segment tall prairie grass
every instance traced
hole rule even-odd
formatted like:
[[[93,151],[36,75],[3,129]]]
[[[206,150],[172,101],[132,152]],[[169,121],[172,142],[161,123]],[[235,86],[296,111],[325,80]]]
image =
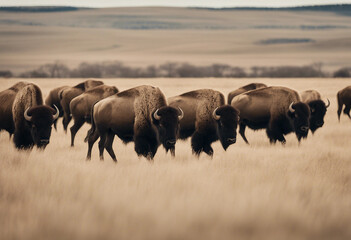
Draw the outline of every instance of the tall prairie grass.
[[[160,147],[152,164],[143,158],[138,158],[133,149],[133,144],[124,145],[116,138],[114,148],[119,162],[115,165],[105,151],[105,161],[99,161],[96,143],[93,149],[92,161],[87,162],[85,158],[87,146],[83,141],[89,126],[84,126],[77,134],[75,148],[70,148],[70,134],[64,134],[61,121],[57,132],[53,131],[50,143],[45,151],[17,152],[5,131],[0,133],[0,239],[195,239],[351,239],[351,150],[350,146],[351,132],[351,121],[343,115],[339,124],[336,113],[336,92],[349,84],[349,80],[335,79],[212,79],[114,79],[104,80],[106,84],[115,85],[121,90],[143,84],[158,85],[167,97],[198,88],[213,88],[226,93],[251,81],[259,81],[269,85],[287,86],[299,91],[315,89],[332,102],[325,119],[325,126],[299,145],[294,134],[287,135],[287,145],[270,145],[264,131],[246,130],[251,145],[246,145],[239,135],[236,143],[225,152],[218,142],[213,145],[215,153],[213,159],[201,154],[199,159],[191,155],[190,141],[178,141],[176,147],[176,157],[172,158]],[[62,85],[73,85],[82,80],[34,79],[45,95],[54,87]],[[16,80],[1,80],[1,90],[13,85]]]

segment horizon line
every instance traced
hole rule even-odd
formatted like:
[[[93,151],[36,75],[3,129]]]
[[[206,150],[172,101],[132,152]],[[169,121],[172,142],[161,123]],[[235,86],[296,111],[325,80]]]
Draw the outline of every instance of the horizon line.
[[[309,7],[332,6],[334,6],[351,5],[351,3],[332,3],[328,4],[321,4],[303,5],[299,5],[277,6],[262,6],[258,5],[254,6],[226,6],[218,7],[206,6],[190,5],[179,6],[157,5],[142,5],[120,6],[94,6],[68,5],[53,4],[51,5],[0,5],[0,8],[10,8],[31,7],[64,7],[87,8],[93,9],[116,8],[145,8],[149,7],[172,8],[197,8],[202,9],[200,8],[207,9],[248,9],[265,8],[272,9],[270,8],[279,9],[290,8]]]

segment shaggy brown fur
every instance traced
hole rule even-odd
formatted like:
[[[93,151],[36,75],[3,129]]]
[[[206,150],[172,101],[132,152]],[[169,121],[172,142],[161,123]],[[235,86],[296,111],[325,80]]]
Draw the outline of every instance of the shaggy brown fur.
[[[14,133],[14,125],[13,120],[12,109],[13,103],[18,92],[20,90],[28,84],[27,82],[19,82],[14,85],[8,89],[4,90],[5,91],[0,92],[0,131],[3,130],[7,130],[5,131],[9,132],[10,136]]]

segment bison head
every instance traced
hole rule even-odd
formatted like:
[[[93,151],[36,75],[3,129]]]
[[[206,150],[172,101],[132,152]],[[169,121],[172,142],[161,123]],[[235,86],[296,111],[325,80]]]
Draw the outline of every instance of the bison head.
[[[152,114],[153,122],[157,128],[158,129],[159,137],[160,140],[167,152],[169,149],[174,157],[175,151],[175,145],[178,132],[179,128],[179,122],[183,117],[183,111],[179,108],[177,109],[172,107],[166,106],[165,106],[158,109]]]
[[[212,114],[214,119],[216,122],[218,136],[220,141],[222,145],[225,150],[232,144],[236,143],[236,131],[238,123],[239,117],[239,111],[233,107],[229,105],[223,105],[225,106],[218,107],[214,110]]]
[[[48,106],[40,105],[42,106],[37,106],[29,108],[24,112],[24,118],[27,120],[27,124],[30,130],[33,141],[35,145],[39,148],[45,148],[48,143],[50,138],[52,125],[55,119],[57,119],[59,115],[59,110],[54,104],[55,110]]]
[[[313,134],[316,130],[324,125],[324,117],[328,108],[330,104],[330,103],[329,99],[327,104],[326,105],[324,101],[320,100],[316,100],[308,103],[309,106],[311,111],[310,126],[311,131],[312,131]]]
[[[298,103],[291,103],[289,107],[288,114],[293,123],[293,128],[297,137],[300,142],[301,138],[305,138],[307,137],[309,128],[310,112],[309,106],[305,103],[301,102],[296,102]]]

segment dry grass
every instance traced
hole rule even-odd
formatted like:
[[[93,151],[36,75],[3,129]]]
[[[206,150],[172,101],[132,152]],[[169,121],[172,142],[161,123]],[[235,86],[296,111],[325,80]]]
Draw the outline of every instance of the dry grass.
[[[104,163],[98,160],[97,146],[94,146],[92,162],[85,162],[87,146],[83,141],[88,125],[78,133],[75,148],[69,148],[69,136],[64,134],[60,123],[58,132],[53,132],[50,144],[45,151],[19,152],[15,150],[6,133],[2,132],[0,138],[0,239],[235,239],[239,238],[258,239],[351,239],[351,151],[349,146],[351,135],[351,121],[343,116],[341,122],[337,122],[335,93],[350,83],[346,80],[332,79],[300,79],[296,80],[274,79],[259,79],[269,85],[284,85],[300,91],[311,88],[316,89],[331,100],[331,106],[327,113],[325,126],[298,146],[296,138],[288,134],[286,147],[278,145],[270,146],[263,130],[256,132],[248,130],[247,136],[252,145],[246,145],[241,138],[225,152],[218,142],[214,144],[215,156],[211,159],[202,155],[199,160],[192,156],[189,141],[177,143],[175,160],[160,148],[152,165],[143,158],[138,159],[131,144],[125,146],[117,140],[114,146],[119,162],[116,166],[106,153]],[[225,94],[250,80],[222,79],[114,79],[104,81],[108,84],[114,84],[122,90],[136,85],[147,84],[159,86],[168,97],[192,89],[205,87],[217,89]],[[51,80],[32,80],[41,87],[45,95],[55,86],[67,84],[72,85],[81,80]],[[1,80],[1,90],[13,84],[13,80]]]

